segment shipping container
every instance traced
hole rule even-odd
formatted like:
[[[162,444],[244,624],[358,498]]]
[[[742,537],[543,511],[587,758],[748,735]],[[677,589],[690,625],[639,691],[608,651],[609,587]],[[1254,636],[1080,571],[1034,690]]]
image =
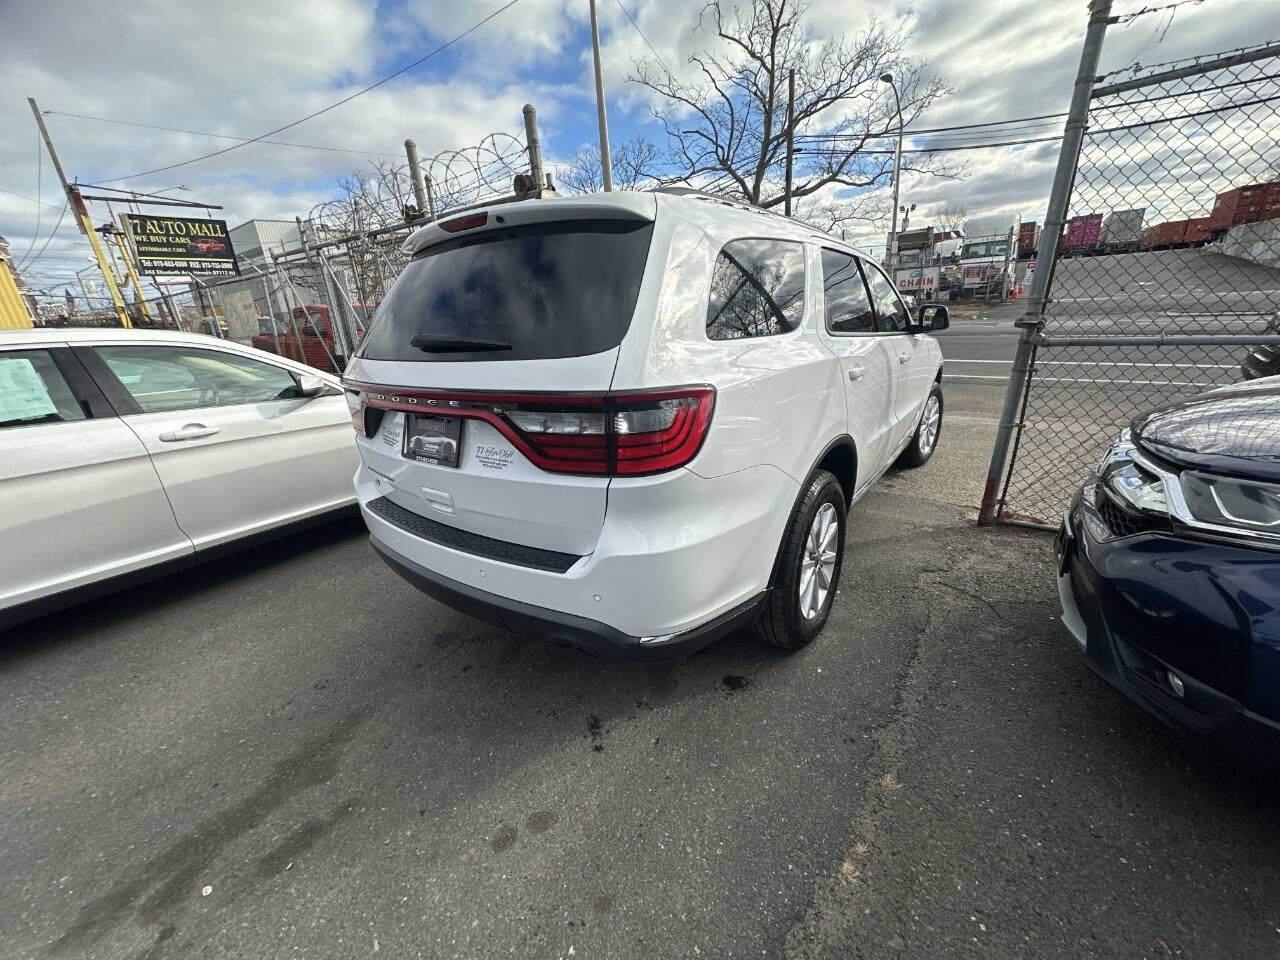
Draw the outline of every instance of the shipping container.
[[[1018,259],[1025,260],[1036,256],[1042,232],[1041,224],[1031,221],[1024,221],[1020,226],[1017,245]]]
[[[1166,248],[1182,245],[1186,242],[1186,236],[1189,220],[1183,219],[1154,225],[1145,231],[1142,245],[1143,249]]]
[[[1230,224],[1232,226],[1263,221],[1280,217],[1280,201],[1261,201],[1247,205],[1242,202],[1235,208]]]
[[[1143,239],[1143,224],[1146,208],[1136,208],[1124,210],[1113,211],[1107,214],[1103,221],[1099,239],[1099,248],[1109,252],[1136,251],[1141,246]]]
[[[1185,242],[1192,244],[1204,243],[1211,240],[1214,232],[1213,217],[1208,217],[1191,218],[1187,223],[1185,234]]]
[[[1239,190],[1230,190],[1217,195],[1210,219],[1215,230],[1225,229],[1231,226],[1239,200]]]
[[[1088,214],[1069,218],[1066,225],[1062,248],[1067,254],[1091,251],[1097,247],[1100,237],[1103,218],[1103,214]]]
[[[1253,205],[1271,198],[1280,195],[1280,181],[1248,185],[1238,188],[1238,192],[1241,202],[1246,205]]]

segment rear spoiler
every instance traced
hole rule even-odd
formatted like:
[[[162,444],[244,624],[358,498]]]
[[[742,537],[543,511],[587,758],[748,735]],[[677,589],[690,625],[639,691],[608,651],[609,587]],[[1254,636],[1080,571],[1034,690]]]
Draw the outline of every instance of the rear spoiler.
[[[616,192],[579,197],[509,201],[499,201],[454,212],[415,231],[402,245],[401,252],[409,258],[427,247],[463,233],[481,233],[494,229],[551,221],[595,219],[653,221],[656,217],[657,201],[652,194],[632,192]],[[476,225],[472,226],[464,222],[475,219]]]

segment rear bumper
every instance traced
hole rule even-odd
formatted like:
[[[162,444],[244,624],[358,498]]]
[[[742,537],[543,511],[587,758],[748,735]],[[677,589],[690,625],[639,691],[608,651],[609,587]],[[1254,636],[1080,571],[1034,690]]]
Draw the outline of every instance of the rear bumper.
[[[429,596],[471,617],[509,630],[515,634],[573,646],[605,659],[624,659],[648,662],[667,662],[682,659],[733,631],[750,625],[759,614],[759,608],[765,597],[762,593],[705,624],[682,633],[660,638],[643,638],[628,635],[600,622],[497,596],[437,574],[394,553],[371,537],[371,543],[378,554],[397,574]]]
[[[557,570],[549,561],[539,567],[514,551],[488,549],[473,536],[443,537],[397,520],[374,505],[386,497],[414,514],[429,515],[428,503],[362,467],[356,477],[357,494],[367,527],[379,550],[435,578],[511,603],[554,613],[567,622],[605,625],[612,636],[630,638],[685,635],[719,619],[766,591],[778,545],[798,488],[796,482],[774,467],[757,466],[716,478],[703,478],[687,470],[611,483],[603,525],[590,549]],[[451,519],[436,512],[440,525]]]

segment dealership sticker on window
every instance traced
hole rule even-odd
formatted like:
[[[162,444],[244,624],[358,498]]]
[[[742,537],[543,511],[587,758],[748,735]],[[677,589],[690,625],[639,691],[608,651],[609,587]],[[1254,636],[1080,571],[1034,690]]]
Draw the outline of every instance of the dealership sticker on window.
[[[43,380],[30,360],[25,358],[0,359],[0,422],[8,422],[38,419],[57,413],[57,408],[51,399]]]
[[[511,448],[480,444],[474,448],[476,461],[483,467],[493,470],[505,470],[512,462],[515,451]]]

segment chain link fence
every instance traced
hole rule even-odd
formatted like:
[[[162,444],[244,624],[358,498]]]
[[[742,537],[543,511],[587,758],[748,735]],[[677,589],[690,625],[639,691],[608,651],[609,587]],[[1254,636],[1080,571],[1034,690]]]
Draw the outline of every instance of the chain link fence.
[[[1014,373],[1019,404],[1012,408],[1010,459],[1001,490],[989,482],[983,517],[1054,525],[1090,464],[1134,416],[1164,403],[1280,369],[1280,348],[1260,339],[1280,333],[1280,244],[1280,43],[1105,77],[1092,89],[1058,239],[1040,247],[1040,261],[1051,260],[1044,305],[1032,304],[1029,368]]]
[[[432,219],[485,202],[511,198],[515,174],[531,163],[526,142],[530,128],[537,135],[533,108],[526,108],[526,139],[503,134],[490,134],[471,149],[446,151],[420,161],[425,207],[419,207],[409,167],[382,165],[370,176],[350,179],[348,195],[319,206],[308,220],[299,220],[299,244],[291,249],[265,250],[259,260],[241,264],[242,276],[204,285],[196,292],[213,333],[332,372],[341,373],[363,338],[376,311],[407,262],[401,248],[412,232]]]

